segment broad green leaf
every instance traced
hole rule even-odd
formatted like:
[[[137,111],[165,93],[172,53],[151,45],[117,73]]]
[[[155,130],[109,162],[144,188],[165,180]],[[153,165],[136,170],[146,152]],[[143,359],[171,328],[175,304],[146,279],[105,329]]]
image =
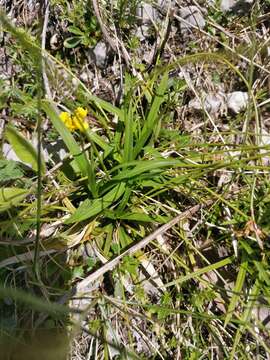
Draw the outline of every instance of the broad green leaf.
[[[0,188],[0,212],[6,211],[7,210],[14,206],[19,204],[27,195],[29,191],[25,189],[12,187],[7,187],[5,188]]]
[[[127,246],[132,243],[132,239],[130,237],[122,226],[120,226],[117,230],[117,235],[118,233],[117,239],[118,237],[121,247],[121,248],[125,248]]]
[[[32,166],[33,170],[37,171],[38,169],[38,155],[36,150],[31,143],[16,130],[13,126],[9,125],[6,128],[5,135],[11,146],[18,157],[23,163],[29,164]],[[45,166],[45,162],[42,156],[41,165],[41,171],[43,175],[46,171]]]
[[[86,199],[79,207],[65,222],[67,224],[78,222],[82,221],[95,216],[111,205],[120,198],[123,194],[125,190],[125,183],[119,183],[110,191],[107,194],[100,198],[92,200]]]

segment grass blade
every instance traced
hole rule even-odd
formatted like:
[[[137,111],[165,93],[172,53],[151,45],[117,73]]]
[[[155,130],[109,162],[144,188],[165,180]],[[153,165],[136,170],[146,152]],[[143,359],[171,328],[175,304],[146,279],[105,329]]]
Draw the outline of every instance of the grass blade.
[[[232,263],[233,257],[228,257],[216,263],[210,265],[191,273],[186,275],[166,284],[165,283],[165,287],[173,286],[173,285],[182,283],[188,280],[199,277],[201,275],[208,272],[225,266]]]
[[[157,90],[150,110],[146,119],[146,121],[143,127],[141,134],[135,147],[133,156],[135,159],[144,146],[146,141],[152,133],[156,123],[158,119],[158,115],[159,111],[161,105],[165,99],[164,94],[167,88],[168,82],[168,73],[166,72],[162,78]]]
[[[239,302],[240,297],[241,293],[244,283],[247,270],[248,266],[248,263],[246,259],[244,259],[241,264],[237,277],[235,286],[233,290],[233,295],[231,299],[230,303],[228,307],[227,314],[225,319],[224,326],[226,327],[230,321],[232,317],[238,302]]]
[[[175,167],[173,166],[178,167],[185,166],[185,164],[183,161],[173,160],[165,159],[167,160],[156,160],[140,161],[137,166],[130,170],[124,170],[119,174],[114,177],[113,180],[117,180],[129,179],[141,174],[145,172],[148,172],[152,170],[155,170],[156,172],[161,171],[162,168]]]

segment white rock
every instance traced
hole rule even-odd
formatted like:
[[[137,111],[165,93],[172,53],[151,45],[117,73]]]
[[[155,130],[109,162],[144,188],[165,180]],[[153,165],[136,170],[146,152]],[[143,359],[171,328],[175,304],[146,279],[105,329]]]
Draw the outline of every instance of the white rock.
[[[94,48],[93,51],[94,60],[97,67],[101,68],[105,68],[107,63],[108,57],[109,49],[106,43],[102,41],[99,41]]]
[[[158,14],[157,10],[150,4],[142,2],[140,6],[137,7],[136,12],[137,17],[140,19],[141,24],[150,24],[154,21],[158,20],[159,17]]]
[[[270,134],[266,131],[267,130],[263,128],[262,130],[261,141],[261,146],[270,145]]]
[[[205,103],[206,108],[208,108],[210,113],[218,113],[221,108],[223,104],[223,98],[221,95],[217,94],[218,95],[210,94],[206,96]]]
[[[60,45],[60,37],[56,32],[55,35],[54,33],[50,39],[50,46],[52,50],[56,50],[59,49]]]
[[[190,101],[188,105],[189,108],[196,110],[205,110],[212,114],[216,114],[220,112],[220,110],[222,110],[224,106],[224,102],[225,94],[221,92],[219,92],[215,94],[211,94],[203,95],[201,99],[195,98]]]
[[[238,0],[222,0],[220,4],[220,7],[221,11],[225,12],[228,11],[236,5],[237,1]]]
[[[253,2],[253,0],[241,0],[243,1],[235,0],[221,0],[220,7],[220,9],[224,12],[226,12],[235,9],[233,8],[237,8],[237,10],[241,10],[241,8],[244,9],[248,4],[252,4]]]
[[[180,21],[180,27],[181,31],[186,31],[190,29],[192,29],[192,25],[202,29],[204,28],[206,23],[202,14],[202,13],[198,7],[194,6],[189,6],[179,10],[180,17],[184,19],[186,21]]]
[[[237,114],[238,113],[246,108],[248,104],[248,94],[247,92],[235,91],[236,92],[228,93],[227,96],[227,105],[230,110]]]

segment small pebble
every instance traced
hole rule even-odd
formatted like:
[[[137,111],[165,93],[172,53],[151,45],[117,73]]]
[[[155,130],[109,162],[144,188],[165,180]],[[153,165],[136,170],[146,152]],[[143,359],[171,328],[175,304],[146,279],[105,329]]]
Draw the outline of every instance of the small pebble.
[[[95,63],[97,67],[103,69],[106,67],[108,59],[109,51],[109,49],[105,42],[101,41],[99,41],[96,45],[93,50],[93,55]]]
[[[225,94],[220,92],[216,93],[218,94],[208,94],[203,96],[201,100],[196,98],[192,99],[188,104],[189,108],[196,110],[205,110],[212,114],[216,114],[223,108],[224,104],[224,98]]]
[[[248,104],[248,93],[239,91],[234,91],[236,92],[228,93],[227,96],[227,105],[230,110],[237,114],[238,113],[246,108]]]

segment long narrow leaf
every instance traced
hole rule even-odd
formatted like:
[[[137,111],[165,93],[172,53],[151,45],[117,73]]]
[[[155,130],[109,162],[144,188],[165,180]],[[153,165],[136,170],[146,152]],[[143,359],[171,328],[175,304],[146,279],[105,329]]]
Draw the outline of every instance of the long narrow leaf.
[[[248,303],[246,304],[246,308],[242,315],[240,319],[241,321],[241,325],[238,329],[234,339],[234,342],[232,350],[230,354],[230,360],[236,359],[235,355],[236,351],[237,348],[242,335],[245,333],[247,326],[248,328],[250,318],[251,318],[253,307],[259,295],[260,289],[259,282],[257,279],[255,283],[251,290]]]
[[[106,210],[105,213],[106,217],[110,218],[111,219],[119,219],[131,221],[142,222],[149,222],[166,223],[170,220],[168,217],[164,217],[160,215],[153,215],[153,216],[141,213],[122,213],[118,215],[116,211]]]
[[[159,111],[161,105],[164,100],[164,94],[166,90],[168,83],[168,73],[166,72],[163,77],[157,90],[150,110],[147,117],[140,136],[134,150],[134,157],[135,159],[144,146],[147,140],[153,131],[154,126],[155,126],[158,119],[158,115]]]
[[[95,199],[93,201],[86,199],[79,207],[65,222],[67,224],[78,222],[82,221],[95,216],[111,205],[120,198],[123,194],[125,190],[125,183],[118,183],[114,188],[101,198]]]
[[[132,104],[131,101],[128,107],[128,110],[125,111],[125,126],[124,149],[123,162],[128,162],[133,160],[133,113]]]
[[[114,177],[113,180],[117,180],[129,179],[133,177],[152,170],[158,171],[159,170],[161,171],[162,168],[177,167],[185,167],[186,164],[182,161],[176,160],[170,160],[164,159],[166,160],[157,160],[141,161],[135,168],[128,170],[124,170],[119,174]]]
[[[173,286],[173,285],[182,283],[188,280],[196,278],[207,272],[220,268],[232,263],[233,257],[228,257],[216,263],[209,265],[194,272],[192,272],[173,281],[166,284],[165,283],[165,287]]]
[[[236,307],[240,299],[241,292],[243,287],[247,270],[248,264],[248,260],[244,259],[241,264],[237,277],[234,289],[233,290],[233,295],[231,299],[228,307],[227,314],[225,319],[224,326],[226,327],[227,325],[230,321],[232,317]]]

